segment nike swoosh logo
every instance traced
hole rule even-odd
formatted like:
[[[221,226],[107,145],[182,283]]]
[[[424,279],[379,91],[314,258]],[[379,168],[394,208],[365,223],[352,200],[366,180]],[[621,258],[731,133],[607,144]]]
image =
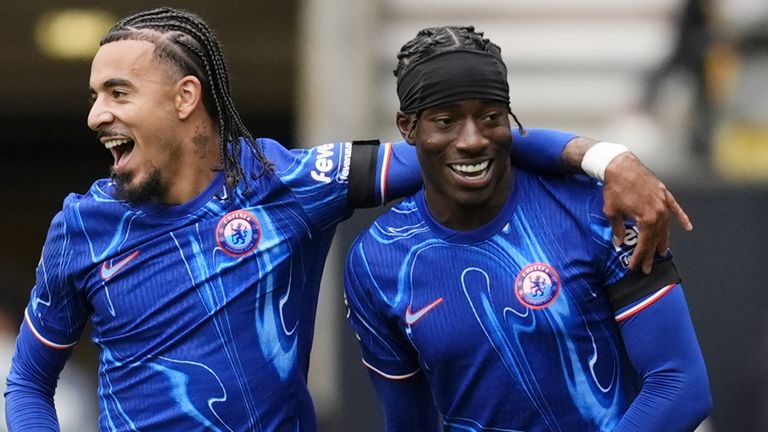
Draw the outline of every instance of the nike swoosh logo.
[[[138,250],[119,261],[115,263],[111,266],[108,266],[106,260],[102,265],[100,273],[101,278],[105,281],[113,277],[113,276],[124,268],[140,254]]]
[[[441,297],[429,304],[414,312],[411,309],[410,305],[407,306],[405,313],[405,321],[407,325],[412,325],[422,318],[436,307],[443,302],[443,298]]]

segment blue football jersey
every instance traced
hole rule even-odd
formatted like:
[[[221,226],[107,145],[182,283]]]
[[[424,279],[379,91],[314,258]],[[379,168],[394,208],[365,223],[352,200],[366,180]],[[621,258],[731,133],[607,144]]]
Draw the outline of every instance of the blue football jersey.
[[[151,205],[132,206],[116,200],[114,186],[109,179],[96,181],[85,195],[71,194],[51,223],[7,382],[6,400],[8,424],[16,428],[55,427],[55,410],[50,400],[58,373],[89,319],[93,328],[93,342],[100,348],[99,375],[100,429],[112,431],[151,430],[176,431],[314,431],[318,427],[306,383],[320,277],[337,223],[351,216],[353,208],[373,206],[417,191],[422,181],[414,148],[404,142],[380,144],[376,141],[328,144],[305,150],[287,150],[276,142],[264,139],[256,140],[275,167],[275,174],[253,178],[262,169],[249,151],[243,151],[240,160],[245,176],[234,190],[226,188],[221,174],[197,198],[178,206]],[[532,130],[524,137],[513,131],[517,161],[535,167],[559,167],[560,153],[573,134],[546,130]]]
[[[516,169],[513,190],[500,213],[486,225],[468,232],[454,231],[438,224],[429,214],[422,191],[402,202],[380,218],[353,243],[346,266],[346,295],[349,311],[348,318],[360,341],[365,365],[389,379],[402,379],[424,372],[447,431],[611,431],[638,392],[634,371],[628,359],[606,288],[618,283],[629,272],[628,263],[638,233],[630,223],[622,245],[613,246],[611,228],[602,211],[602,189],[596,181],[583,177],[536,176]]]
[[[99,426],[103,430],[315,431],[316,421],[306,382],[320,276],[336,225],[351,215],[348,194],[352,143],[329,144],[306,150],[285,150],[278,142],[258,140],[275,166],[275,174],[252,178],[256,162],[247,150],[243,152],[244,182],[231,192],[225,189],[222,174],[198,197],[180,206],[147,205],[132,207],[114,199],[114,186],[108,179],[97,181],[85,195],[70,195],[51,225],[26,314],[27,323],[41,342],[58,349],[75,344],[89,318],[93,326],[93,341],[100,349],[99,389],[100,413]]]

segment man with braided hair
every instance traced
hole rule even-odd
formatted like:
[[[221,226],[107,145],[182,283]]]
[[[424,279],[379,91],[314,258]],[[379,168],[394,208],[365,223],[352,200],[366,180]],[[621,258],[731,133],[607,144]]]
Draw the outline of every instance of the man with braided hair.
[[[97,180],[86,194],[70,194],[51,223],[20,332],[6,393],[8,420],[11,431],[57,429],[52,396],[59,373],[89,319],[93,327],[92,341],[100,348],[99,374],[100,428],[106,430],[314,431],[317,423],[306,383],[320,276],[336,226],[359,207],[377,205],[419,189],[421,177],[413,148],[406,143],[344,142],[291,151],[269,139],[255,139],[243,125],[231,99],[228,73],[218,40],[200,17],[185,11],[163,8],[135,14],[117,23],[104,38],[92,63],[90,81],[92,104],[87,123],[114,158],[111,179]],[[608,213],[647,214],[646,248],[666,247],[666,217],[671,210],[685,225],[689,221],[666,189],[627,152],[615,159],[604,157],[610,183],[618,188]],[[556,131],[532,130],[524,137],[514,132],[520,162],[562,171],[578,165],[590,141]]]
[[[542,175],[511,168],[510,157],[510,100],[506,68],[499,48],[470,27],[426,28],[402,48],[396,73],[400,106],[396,123],[406,141],[416,146],[425,187],[379,218],[351,245],[344,280],[349,320],[360,341],[364,362],[384,408],[387,431],[659,432],[692,431],[712,409],[707,374],[676,270],[669,253],[659,254],[650,274],[629,270],[629,257],[634,252],[637,230],[634,220],[626,220],[626,236],[612,242],[611,223],[603,213],[603,190],[599,180],[578,176]]]

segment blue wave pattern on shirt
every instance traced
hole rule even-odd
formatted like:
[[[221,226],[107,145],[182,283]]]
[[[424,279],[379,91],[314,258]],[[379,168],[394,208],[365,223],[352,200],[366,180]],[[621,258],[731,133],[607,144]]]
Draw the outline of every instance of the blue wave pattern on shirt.
[[[185,205],[169,207],[152,206],[130,207],[113,199],[113,187],[109,180],[98,180],[84,196],[70,195],[51,226],[28,310],[32,324],[43,337],[59,345],[76,341],[89,317],[94,329],[92,340],[101,349],[99,377],[100,429],[112,431],[156,430],[275,431],[315,431],[316,423],[306,381],[320,274],[336,224],[351,215],[346,205],[347,183],[335,181],[337,171],[349,168],[338,165],[323,173],[335,179],[327,182],[312,176],[321,157],[344,162],[346,142],[309,150],[287,151],[277,142],[259,141],[276,167],[276,174],[252,179],[247,173],[260,169],[248,151],[242,152],[246,183],[233,191],[224,190],[222,174],[203,194]],[[254,220],[242,225],[250,238],[259,240],[253,249],[224,250],[218,228],[225,216],[236,211],[244,212]]]
[[[348,284],[347,299],[350,305],[350,323],[361,338],[365,361],[384,373],[401,376],[420,368],[426,372],[447,430],[454,431],[611,431],[636,393],[630,366],[603,291],[605,281],[621,268],[606,263],[616,258],[605,244],[610,237],[610,224],[594,217],[601,205],[601,190],[588,180],[575,185],[558,178],[541,178],[517,171],[515,192],[495,220],[471,233],[454,232],[438,225],[427,213],[422,193],[406,200],[380,219],[354,243],[346,269],[360,284]],[[545,263],[556,271],[562,285],[555,301],[540,310],[527,307],[514,295],[516,276],[531,263]],[[415,311],[439,298],[443,301],[410,325],[403,319],[407,307]]]

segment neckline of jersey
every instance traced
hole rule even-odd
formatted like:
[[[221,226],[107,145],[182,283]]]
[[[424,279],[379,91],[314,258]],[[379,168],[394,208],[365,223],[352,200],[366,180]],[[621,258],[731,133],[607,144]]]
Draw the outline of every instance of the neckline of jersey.
[[[204,191],[194,198],[184,203],[176,205],[168,205],[152,203],[141,204],[135,208],[150,216],[162,219],[176,219],[185,217],[189,215],[202,207],[214,197],[218,193],[224,193],[223,189],[224,185],[224,176],[222,172],[217,172],[214,178]]]
[[[517,209],[520,197],[520,181],[523,176],[519,175],[519,169],[513,169],[513,180],[512,189],[504,205],[497,215],[490,221],[486,224],[472,230],[466,231],[455,230],[447,227],[441,224],[435,220],[429,211],[427,205],[423,187],[416,195],[415,200],[417,207],[422,216],[425,223],[432,233],[438,238],[448,243],[461,244],[474,244],[481,243],[497,235],[510,221],[512,216]]]

